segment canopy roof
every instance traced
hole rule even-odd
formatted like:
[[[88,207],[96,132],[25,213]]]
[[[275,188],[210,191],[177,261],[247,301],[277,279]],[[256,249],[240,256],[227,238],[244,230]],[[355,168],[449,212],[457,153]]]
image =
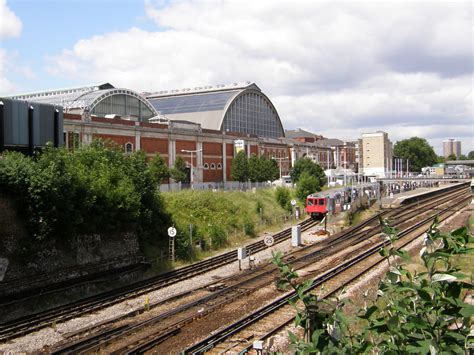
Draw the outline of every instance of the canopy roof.
[[[158,114],[153,107],[146,99],[137,92],[127,89],[116,88],[108,82],[103,84],[100,84],[74,88],[70,88],[40,92],[36,92],[11,96],[11,98],[16,99],[49,104],[59,105],[63,107],[65,112],[84,111],[91,112],[98,103],[111,96],[116,95],[124,95],[133,97],[139,100],[144,105],[156,116]]]

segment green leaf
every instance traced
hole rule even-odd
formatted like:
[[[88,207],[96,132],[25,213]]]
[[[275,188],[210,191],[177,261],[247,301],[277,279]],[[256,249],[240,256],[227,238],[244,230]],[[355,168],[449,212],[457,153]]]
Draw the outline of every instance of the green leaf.
[[[393,316],[388,319],[387,324],[388,329],[392,331],[396,331],[398,327],[399,323],[399,319],[398,316]]]
[[[417,292],[421,299],[425,300],[423,301],[431,302],[432,300],[430,293],[422,289],[419,289]]]
[[[474,305],[469,305],[465,304],[467,305],[463,305],[461,311],[459,312],[461,316],[466,317],[473,317],[474,315]]]
[[[396,253],[396,255],[400,257],[406,261],[412,260],[411,259],[411,258],[407,251],[401,250],[397,250]]]
[[[365,319],[370,319],[378,309],[378,307],[374,305],[370,307],[369,307],[363,316],[359,317]]]
[[[290,331],[288,331],[288,333],[291,343],[293,343],[294,344],[298,342],[298,339],[296,335]]]
[[[300,313],[297,313],[295,317],[295,325],[298,326],[301,324],[301,317]]]
[[[379,254],[383,257],[388,257],[389,255],[388,251],[384,248],[382,248],[379,252]]]
[[[448,274],[443,274],[439,273],[432,276],[432,281],[435,282],[440,282],[445,281],[449,282],[454,281],[457,279],[455,276]]]

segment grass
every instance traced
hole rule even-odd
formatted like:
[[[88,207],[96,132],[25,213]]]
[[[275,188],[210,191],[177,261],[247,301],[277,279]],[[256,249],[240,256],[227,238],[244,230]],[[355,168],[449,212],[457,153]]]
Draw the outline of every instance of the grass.
[[[194,260],[203,258],[213,254],[218,250],[243,244],[263,232],[273,232],[282,229],[290,214],[278,205],[275,198],[275,188],[244,191],[208,191],[186,190],[175,192],[162,193],[166,211],[171,215],[178,232],[176,239],[176,253],[180,258]],[[192,225],[193,255],[190,255],[190,234],[189,227],[190,223]],[[201,243],[201,251],[195,244]]]

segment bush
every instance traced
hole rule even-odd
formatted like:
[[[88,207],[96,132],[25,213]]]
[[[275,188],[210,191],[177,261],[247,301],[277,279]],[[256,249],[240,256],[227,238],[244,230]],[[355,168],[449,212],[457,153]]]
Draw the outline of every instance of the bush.
[[[284,187],[277,187],[275,192],[275,196],[278,203],[282,208],[286,210],[291,211],[291,197],[290,190]]]
[[[163,234],[161,226],[169,220],[163,211],[161,198],[156,188],[156,184],[144,153],[123,154],[121,148],[97,141],[89,146],[78,149],[73,152],[67,150],[48,147],[42,152],[32,157],[26,157],[18,153],[5,153],[0,160],[0,187],[8,192],[15,194],[32,234],[38,239],[53,238],[59,239],[69,238],[79,234],[136,230],[140,236]]]
[[[474,238],[465,227],[443,235],[437,228],[436,220],[426,234],[424,245],[420,253],[424,268],[423,272],[413,274],[402,265],[397,265],[395,255],[409,261],[409,257],[407,252],[393,248],[393,243],[397,238],[397,232],[386,220],[382,220],[383,237],[390,242],[389,247],[381,250],[380,254],[385,257],[390,267],[386,278],[380,283],[374,303],[359,310],[357,317],[344,315],[342,309],[349,300],[334,299],[321,301],[308,291],[312,288],[313,280],[308,280],[301,283],[297,282],[298,276],[291,267],[283,262],[281,253],[275,254],[273,262],[279,267],[281,278],[278,285],[283,288],[292,287],[298,296],[292,302],[298,313],[295,319],[295,324],[305,329],[305,341],[290,332],[289,336],[296,353],[324,353],[332,354],[373,353],[377,354],[414,353],[429,354],[446,353],[466,353],[474,345],[469,337],[471,329],[471,318],[474,314],[474,307],[463,301],[464,294],[473,288],[472,280],[453,265],[453,256],[468,255],[474,251],[469,245],[474,242]],[[298,299],[304,305],[303,309],[296,308]],[[354,331],[353,326],[357,321],[358,330]]]
[[[254,237],[255,235],[255,223],[248,219],[244,223],[244,233],[249,236]]]

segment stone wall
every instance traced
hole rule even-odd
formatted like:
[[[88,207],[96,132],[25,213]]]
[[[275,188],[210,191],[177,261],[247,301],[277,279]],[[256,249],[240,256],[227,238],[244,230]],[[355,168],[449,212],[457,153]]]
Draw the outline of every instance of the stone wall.
[[[29,235],[26,225],[17,212],[17,207],[13,198],[0,193],[0,294],[9,293],[8,289],[15,288],[25,288],[21,285],[28,284],[35,287],[42,283],[53,283],[89,274],[126,266],[139,262],[142,258],[139,249],[138,237],[134,232],[119,233],[112,235],[103,235],[97,234],[77,236],[64,241],[53,240],[37,241]]]

